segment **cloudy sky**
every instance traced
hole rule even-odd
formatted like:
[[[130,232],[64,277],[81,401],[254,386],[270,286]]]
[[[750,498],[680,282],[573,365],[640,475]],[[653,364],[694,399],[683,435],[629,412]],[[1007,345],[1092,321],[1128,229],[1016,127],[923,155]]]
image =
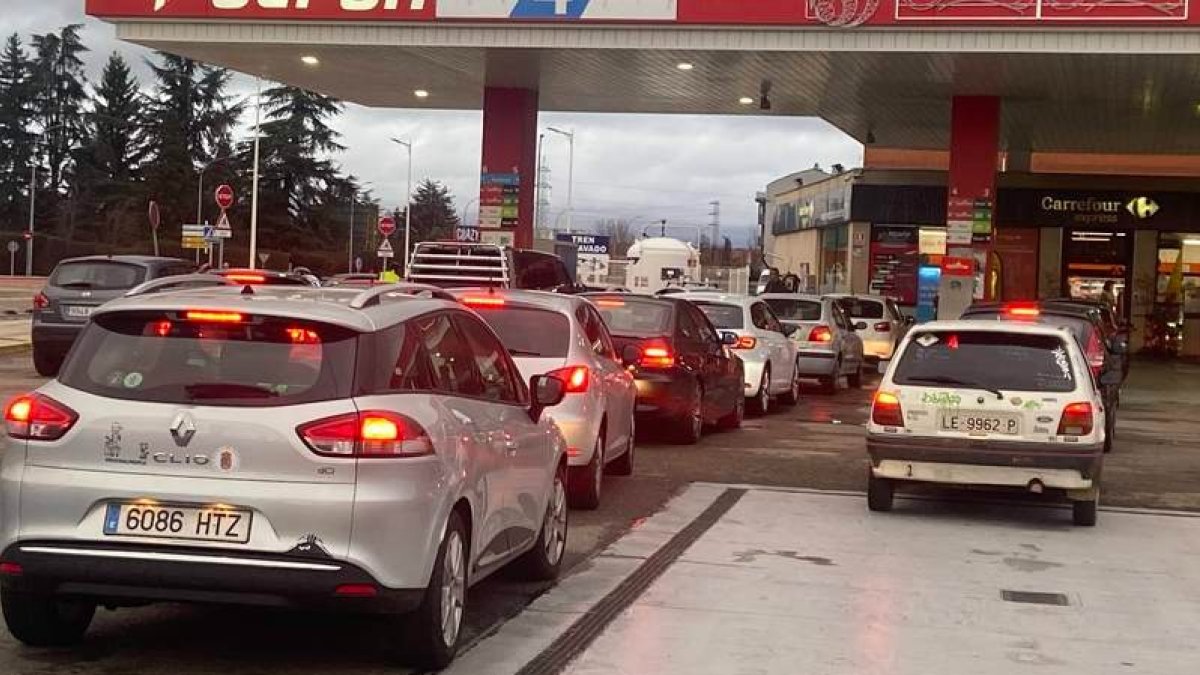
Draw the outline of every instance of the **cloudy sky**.
[[[575,114],[544,113],[540,124],[576,130],[575,226],[586,228],[599,218],[624,218],[639,222],[666,219],[673,223],[708,224],[711,201],[721,201],[721,222],[725,232],[748,232],[756,219],[755,193],[776,177],[817,164],[855,166],[861,164],[861,145],[820,120],[810,118]],[[379,142],[391,136],[413,138],[416,148],[414,172],[417,180],[428,177],[448,184],[460,210],[467,206],[474,215],[480,160],[481,114],[469,112],[432,112],[350,106],[336,124],[348,149],[336,158],[346,170],[366,181],[385,206],[404,202],[406,160],[401,147]],[[88,75],[94,79],[110,51],[119,50],[137,67],[145,85],[150,81],[143,63],[147,50],[115,41],[112,27],[83,17],[83,0],[8,0],[0,4],[0,27],[23,34],[50,31],[70,22],[86,23],[85,39],[91,49]],[[546,160],[552,170],[551,219],[565,222],[568,152],[566,139],[548,138]],[[253,95],[252,80],[238,78],[238,93]]]

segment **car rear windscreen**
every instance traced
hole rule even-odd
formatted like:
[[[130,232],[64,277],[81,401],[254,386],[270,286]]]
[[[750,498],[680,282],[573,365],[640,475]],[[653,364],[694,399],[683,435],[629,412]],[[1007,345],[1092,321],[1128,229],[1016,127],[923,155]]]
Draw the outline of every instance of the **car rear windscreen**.
[[[611,333],[620,336],[661,336],[672,332],[672,308],[668,301],[644,300],[633,298],[591,297],[590,299],[597,307]]]
[[[49,280],[51,286],[70,289],[89,290],[127,290],[144,282],[146,270],[142,267],[113,261],[80,261],[63,263],[56,267]]]
[[[927,331],[914,334],[898,365],[893,380],[900,385],[946,387],[973,387],[1012,391],[1071,392],[1076,387],[1070,358],[1062,339],[1056,336],[970,330],[964,331]]]
[[[479,308],[478,313],[495,331],[503,344],[514,357],[563,358],[567,356],[570,340],[570,323],[568,318],[557,312],[535,308],[509,307],[499,308]]]
[[[345,328],[291,319],[258,317],[219,312],[190,320],[186,312],[150,313],[119,313],[98,315],[84,331],[66,363],[59,379],[68,386],[108,398],[168,403],[229,406],[277,406],[345,398],[352,393],[358,334]]]
[[[1067,329],[1075,338],[1078,344],[1086,349],[1098,347],[1097,341],[1099,337],[1095,325],[1089,320],[1084,318],[1043,313],[1034,320],[1024,318],[1012,319],[997,311],[998,312],[969,313],[963,317],[973,320],[986,319],[1033,323]]]
[[[884,306],[883,302],[853,298],[838,298],[837,302],[852,318],[859,319],[880,319],[884,318]]]
[[[821,320],[822,310],[821,303],[817,301],[778,298],[764,300],[778,318],[782,321],[817,321]]]
[[[696,305],[702,310],[717,329],[735,330],[744,328],[744,311],[742,306],[718,303],[697,302]]]

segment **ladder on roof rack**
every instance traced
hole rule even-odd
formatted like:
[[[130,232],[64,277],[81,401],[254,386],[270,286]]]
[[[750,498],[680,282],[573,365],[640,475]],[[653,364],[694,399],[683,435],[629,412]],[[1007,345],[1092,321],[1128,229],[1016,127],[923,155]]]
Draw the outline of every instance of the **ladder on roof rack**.
[[[444,242],[424,242],[416,246],[412,254],[406,280],[413,283],[429,283],[439,285],[478,285],[508,287],[511,279],[509,255],[504,248],[491,244]]]

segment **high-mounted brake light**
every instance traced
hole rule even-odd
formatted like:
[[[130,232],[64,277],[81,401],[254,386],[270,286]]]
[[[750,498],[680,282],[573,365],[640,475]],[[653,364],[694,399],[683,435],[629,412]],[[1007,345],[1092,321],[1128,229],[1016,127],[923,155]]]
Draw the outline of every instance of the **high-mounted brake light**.
[[[566,393],[582,393],[587,391],[590,383],[590,370],[585,366],[572,366],[551,371],[548,375],[561,380],[564,384]]]
[[[240,323],[244,321],[244,317],[242,313],[232,312],[204,311],[186,311],[185,316],[188,321],[214,323]]]
[[[596,302],[597,306],[609,308],[619,308],[627,305],[624,301],[616,299],[605,299],[597,299]]]
[[[506,303],[505,299],[501,297],[489,296],[467,296],[462,299],[462,303],[471,307],[503,307]]]
[[[1022,319],[1031,319],[1040,317],[1041,311],[1037,306],[1031,305],[1009,305],[1004,308],[1004,313],[1010,317]]]
[[[1092,433],[1094,422],[1092,405],[1088,402],[1077,402],[1069,404],[1064,408],[1057,434],[1061,436],[1086,436]]]
[[[266,277],[260,274],[240,273],[230,273],[225,276],[228,280],[241,284],[262,284],[266,282]]]
[[[752,336],[738,336],[736,343],[731,346],[733,349],[746,350],[754,349],[757,345],[757,339]]]
[[[905,426],[899,397],[895,393],[886,391],[878,391],[874,399],[871,416],[874,423],[881,426],[892,427],[901,427]]]
[[[832,330],[828,326],[818,325],[811,330],[807,341],[825,343],[832,342],[833,338]]]
[[[406,416],[386,411],[365,411],[321,419],[298,427],[297,432],[312,451],[319,455],[331,457],[388,458],[409,458],[433,454],[432,442],[425,430],[416,422]]]
[[[7,432],[11,438],[20,440],[53,441],[62,438],[72,427],[78,419],[78,414],[69,407],[41,394],[30,394],[15,398],[5,407],[4,418]]]

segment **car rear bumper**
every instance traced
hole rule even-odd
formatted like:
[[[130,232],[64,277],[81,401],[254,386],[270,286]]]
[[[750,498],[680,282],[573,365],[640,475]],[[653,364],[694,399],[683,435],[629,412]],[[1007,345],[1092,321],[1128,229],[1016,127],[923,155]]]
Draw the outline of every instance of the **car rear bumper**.
[[[863,340],[864,354],[866,358],[878,360],[890,360],[893,355],[895,344],[893,341],[886,339]]]
[[[681,415],[685,412],[693,381],[690,375],[683,371],[665,371],[661,372],[641,371],[637,373],[635,382],[637,391],[636,411],[639,418],[670,417]]]
[[[1086,489],[1100,478],[1103,460],[1103,445],[1060,445],[1052,447],[1038,443],[979,441],[965,441],[960,439],[892,438],[875,435],[868,437],[867,446],[873,473],[879,477],[934,482],[1025,486],[1036,479],[1048,487],[1060,487],[1068,489]]]
[[[191,548],[136,545],[106,545],[97,543],[47,540],[19,542],[9,546],[0,556],[4,562],[19,565],[22,573],[3,577],[4,589],[91,598],[104,603],[120,604],[159,601],[206,603],[342,610],[369,613],[405,613],[419,606],[425,589],[390,589],[382,587],[370,574],[352,564],[331,559],[233,551],[219,551]],[[338,596],[339,587],[373,588],[373,595]]]
[[[70,348],[78,337],[84,326],[83,324],[40,323],[35,321],[32,326],[31,331],[32,341],[40,345],[58,348],[65,350]]]
[[[810,350],[800,350],[798,354],[799,375],[808,377],[825,376],[833,375],[836,367],[836,354],[832,351]]]

